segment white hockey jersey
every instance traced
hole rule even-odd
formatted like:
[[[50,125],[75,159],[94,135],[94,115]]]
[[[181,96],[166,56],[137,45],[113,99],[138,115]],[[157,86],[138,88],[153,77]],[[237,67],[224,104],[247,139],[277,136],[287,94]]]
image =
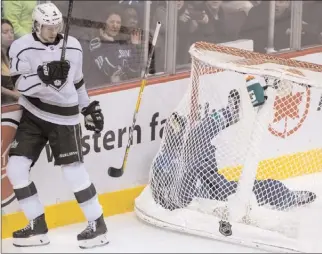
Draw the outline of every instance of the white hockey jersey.
[[[10,64],[10,73],[17,89],[22,95],[19,99],[18,103],[34,115],[46,121],[61,125],[77,125],[80,121],[79,111],[83,108],[89,105],[89,98],[84,84],[82,68],[83,58],[83,54],[81,46],[78,40],[71,36],[68,37],[65,57],[70,63],[70,68],[67,80],[59,89],[54,86],[44,84],[37,75],[37,68],[45,62],[60,60],[63,42],[63,36],[59,35],[56,43],[52,44],[44,44],[39,40],[35,34],[27,34],[13,42],[9,50]]]

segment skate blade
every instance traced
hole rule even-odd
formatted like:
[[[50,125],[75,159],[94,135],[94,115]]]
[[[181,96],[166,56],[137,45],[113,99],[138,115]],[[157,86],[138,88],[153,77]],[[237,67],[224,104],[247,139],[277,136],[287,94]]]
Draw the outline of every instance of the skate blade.
[[[41,246],[49,244],[50,242],[48,237],[47,234],[43,234],[39,235],[35,235],[27,238],[13,238],[13,245],[17,247],[28,247]]]
[[[108,244],[109,242],[106,234],[105,234],[98,236],[92,239],[87,240],[83,240],[79,241],[79,247],[83,249],[90,249],[92,248],[104,246]]]

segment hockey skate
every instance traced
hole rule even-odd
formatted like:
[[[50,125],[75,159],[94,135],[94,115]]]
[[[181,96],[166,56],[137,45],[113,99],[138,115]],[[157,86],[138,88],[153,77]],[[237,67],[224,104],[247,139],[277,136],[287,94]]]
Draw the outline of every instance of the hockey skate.
[[[43,214],[33,220],[30,221],[28,225],[24,228],[20,230],[13,232],[13,245],[17,247],[26,247],[39,246],[46,245],[50,243],[49,239],[47,235],[48,230],[44,214]]]
[[[84,231],[77,235],[77,239],[79,243],[79,247],[83,249],[94,248],[94,247],[103,246],[109,243],[106,233],[107,233],[107,228],[104,219],[103,215],[102,214],[99,218],[94,221],[92,221],[88,222],[88,225]]]

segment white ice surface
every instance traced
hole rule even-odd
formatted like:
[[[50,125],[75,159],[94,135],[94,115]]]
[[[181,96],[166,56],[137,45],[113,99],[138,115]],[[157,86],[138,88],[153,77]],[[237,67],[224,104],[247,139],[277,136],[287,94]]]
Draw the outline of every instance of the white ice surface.
[[[143,222],[136,217],[134,213],[128,213],[105,218],[108,226],[110,242],[107,246],[86,250],[80,249],[77,244],[76,235],[85,228],[86,223],[81,223],[50,230],[49,235],[51,242],[48,246],[19,248],[12,246],[12,238],[2,240],[2,253],[48,253],[53,252],[57,253],[61,252],[68,253],[126,253],[171,253],[231,253],[235,252],[242,253],[268,253],[260,250],[229,244],[213,240],[166,230],[152,226]]]

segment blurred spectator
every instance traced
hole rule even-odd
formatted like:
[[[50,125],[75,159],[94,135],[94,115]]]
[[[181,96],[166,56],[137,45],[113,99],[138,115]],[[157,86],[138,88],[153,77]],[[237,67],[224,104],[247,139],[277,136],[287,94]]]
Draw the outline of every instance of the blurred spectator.
[[[144,38],[144,32],[142,28],[143,27],[142,22],[140,22],[138,11],[137,11],[138,7],[143,7],[142,3],[141,5],[136,6],[137,8],[132,7],[134,6],[126,7],[123,12],[122,24],[120,33],[124,34],[129,42],[135,45],[137,45],[137,49],[136,53],[139,54],[135,59],[141,59],[142,63],[144,60],[144,41],[148,39],[148,51],[150,52],[152,45],[152,40],[153,34],[150,29],[148,35],[149,38]],[[155,74],[155,53],[152,57],[149,72],[149,74]],[[144,8],[141,9],[144,10]]]
[[[10,21],[12,24],[17,38],[22,36],[28,33],[31,33],[32,29],[32,12],[34,8],[37,4],[37,0],[30,1],[24,0],[20,1],[16,0],[5,0],[7,1],[2,1],[3,6],[4,18]]]
[[[251,8],[252,8],[260,3],[260,1],[222,1],[222,5],[221,6],[225,13],[234,13],[239,11],[243,11],[247,15]]]
[[[222,16],[223,31],[225,31],[225,35],[226,41],[233,41],[238,39],[239,37],[240,32],[247,18],[249,12],[253,7],[255,5],[259,4],[260,1],[222,1],[221,7],[223,15]]]
[[[302,46],[306,47],[307,46],[311,45],[322,44],[322,2],[320,1],[306,1],[308,2],[303,2],[302,29]]]
[[[241,32],[240,38],[245,39],[252,39],[254,43],[254,51],[259,52],[266,52],[266,49],[268,41],[269,17],[269,9],[270,1],[262,1],[261,3],[254,7],[249,11],[248,16],[244,25]],[[290,47],[290,37],[291,15],[291,1],[275,1],[275,17],[274,40],[274,46],[275,50],[285,49]]]
[[[7,104],[11,103],[16,102],[19,96],[19,94],[15,88],[11,78],[10,75],[9,59],[8,54],[9,48],[12,43],[14,40],[14,30],[12,25],[11,22],[5,19],[1,19],[1,35],[2,39],[1,48],[1,98],[2,104]]]
[[[138,20],[139,24],[143,24],[144,20],[145,10],[145,0],[119,0],[118,3],[122,10],[125,10],[131,8],[135,9],[136,13],[137,11]],[[110,1],[113,2],[115,1]]]
[[[134,3],[135,5],[135,3],[139,3],[141,1],[137,0],[121,0],[117,1],[121,4],[124,3],[125,4],[129,4],[130,5]]]
[[[88,87],[123,81],[139,77],[141,69],[139,53],[136,45],[140,42],[138,34],[136,33],[131,34],[131,39],[129,42],[127,35],[121,34],[120,31],[122,23],[122,14],[120,9],[116,7],[110,7],[107,12],[105,24],[101,25],[90,41],[83,41],[84,59],[85,57],[84,66],[85,78],[87,79]]]
[[[223,10],[221,6],[223,1],[206,1],[205,4],[205,11],[207,15],[208,19],[208,23],[204,24],[203,35],[201,39],[202,40],[213,43],[218,43],[226,41],[224,27],[224,15]]]
[[[177,0],[176,3],[178,20],[177,23],[177,64],[181,64],[188,63],[189,55],[188,51],[190,46],[190,30],[191,19],[188,14],[187,5],[184,0]],[[165,53],[166,34],[168,27],[167,20],[167,14],[168,2],[164,1],[159,1],[156,7],[155,11],[151,16],[151,29],[153,34],[157,22],[160,21],[162,25],[159,34],[157,42],[155,48],[155,66],[156,72],[164,72],[165,63],[166,51]]]
[[[206,7],[205,1],[184,1],[187,5],[187,9],[186,16],[189,18],[190,22],[189,33],[190,31],[190,42],[191,44],[197,41],[199,41],[203,39],[205,32],[209,27],[210,19],[208,14],[206,10],[207,10],[207,5]]]
[[[252,7],[259,5],[262,1],[249,1],[252,5]]]
[[[205,25],[204,34],[204,40],[209,42],[216,43],[220,43],[237,40],[241,27],[244,23],[246,19],[248,11],[249,5],[251,5],[249,1],[240,1],[233,6],[230,2],[237,2],[235,1],[226,1],[228,2],[220,1],[206,1],[206,13],[208,14],[209,20],[208,24]],[[248,5],[246,9],[247,3]]]
[[[252,39],[254,42],[254,51],[261,52],[266,52],[266,49],[268,41],[269,15],[269,1],[262,1],[262,2],[250,10],[240,37],[244,39]],[[291,23],[291,1],[275,1],[275,16],[274,39],[274,49],[277,50],[286,49],[290,47]],[[318,32],[316,27],[318,27],[317,22],[315,26],[311,18],[312,12],[317,12],[317,17],[321,17],[321,11],[315,10],[308,11],[303,8],[302,40],[302,46],[311,45],[317,43]]]
[[[177,18],[178,16],[177,25],[177,31],[176,64],[181,65],[186,64],[190,62],[190,56],[188,52],[191,44],[201,39],[203,29],[199,27],[208,23],[209,19],[205,11],[206,7],[203,1],[200,7],[198,1],[190,2],[182,0],[177,0]],[[152,14],[152,19],[151,26],[154,30],[157,21],[160,21],[162,25],[160,31],[159,36],[155,50],[156,72],[164,71],[165,55],[165,43],[167,27],[172,24],[167,24],[166,19],[167,15],[168,1],[159,1],[154,14]],[[196,3],[197,8],[194,7]]]
[[[134,8],[130,7],[131,8],[127,8],[123,11],[122,20],[122,25],[120,30],[120,34],[123,34],[128,41],[136,45],[141,44],[142,36],[142,31],[139,27],[138,15],[136,10]]]

